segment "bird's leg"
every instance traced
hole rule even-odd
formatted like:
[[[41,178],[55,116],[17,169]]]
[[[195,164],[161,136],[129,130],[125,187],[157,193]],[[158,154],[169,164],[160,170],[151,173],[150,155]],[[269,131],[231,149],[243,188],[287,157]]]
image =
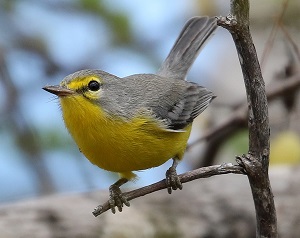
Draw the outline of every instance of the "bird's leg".
[[[123,206],[123,204],[129,207],[130,205],[130,204],[127,200],[127,199],[122,193],[120,189],[120,185],[121,186],[127,182],[128,182],[128,179],[124,178],[122,178],[120,179],[109,187],[110,196],[109,198],[109,202],[112,213],[115,214],[116,210],[115,209],[116,206],[121,213]]]
[[[172,190],[182,189],[182,184],[177,174],[176,170],[177,164],[178,166],[179,161],[177,157],[173,158],[173,163],[171,167],[166,171],[166,180],[168,192],[170,195],[172,192]]]

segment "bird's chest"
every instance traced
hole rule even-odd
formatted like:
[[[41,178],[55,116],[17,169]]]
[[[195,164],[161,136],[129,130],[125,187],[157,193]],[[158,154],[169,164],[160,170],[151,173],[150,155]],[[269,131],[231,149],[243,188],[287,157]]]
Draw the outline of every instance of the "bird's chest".
[[[75,98],[65,98],[61,99],[61,104],[65,125],[83,154],[93,163],[101,167],[108,167],[104,164],[109,164],[112,156],[115,156],[116,148],[120,148],[122,145],[121,141],[124,141],[124,131],[120,126],[120,124],[110,118],[108,118],[98,105],[90,103],[79,97]]]
[[[127,121],[119,118],[112,118],[107,116],[98,106],[93,104],[87,105],[79,99],[75,104],[74,99],[66,100],[62,99],[61,103],[65,124],[83,154],[94,164],[106,170],[117,172],[140,170],[146,169],[160,165],[177,154],[183,152],[185,148],[189,133],[175,133],[169,132],[160,127],[159,123],[154,121],[149,118],[137,117]]]

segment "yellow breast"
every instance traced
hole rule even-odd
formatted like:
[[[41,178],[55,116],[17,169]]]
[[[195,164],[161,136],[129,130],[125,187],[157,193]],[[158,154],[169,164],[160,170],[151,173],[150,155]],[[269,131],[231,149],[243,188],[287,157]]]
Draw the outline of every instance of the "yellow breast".
[[[83,97],[79,96],[65,97],[60,98],[63,116],[66,126],[83,154],[94,164],[106,170],[123,173],[159,166],[171,158],[176,156],[181,159],[185,150],[191,127],[190,125],[181,132],[174,132],[164,129],[153,119],[138,116],[129,121],[118,118],[111,118],[96,105],[92,103]]]

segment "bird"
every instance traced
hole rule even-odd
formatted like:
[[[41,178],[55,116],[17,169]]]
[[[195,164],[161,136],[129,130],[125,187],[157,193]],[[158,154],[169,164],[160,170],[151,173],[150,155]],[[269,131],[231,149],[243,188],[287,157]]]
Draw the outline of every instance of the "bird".
[[[172,194],[172,190],[182,189],[182,184],[176,172],[176,167],[183,157],[191,130],[193,120],[206,109],[212,100],[216,97],[211,91],[200,85],[186,80],[187,73],[198,55],[203,45],[217,29],[217,21],[215,17],[200,16],[189,19],[184,26],[170,52],[156,74],[136,74],[121,78],[102,70],[94,69],[87,69],[78,71],[65,77],[59,85],[42,87],[47,91],[58,96],[63,117],[66,127],[78,146],[80,150],[91,163],[105,170],[118,173],[120,178],[109,187],[109,202],[111,211],[115,214],[116,208],[121,212],[124,206],[131,206],[119,187],[129,181],[137,178],[135,172],[159,166],[172,158],[173,162],[171,166],[166,172],[166,181],[168,193]]]

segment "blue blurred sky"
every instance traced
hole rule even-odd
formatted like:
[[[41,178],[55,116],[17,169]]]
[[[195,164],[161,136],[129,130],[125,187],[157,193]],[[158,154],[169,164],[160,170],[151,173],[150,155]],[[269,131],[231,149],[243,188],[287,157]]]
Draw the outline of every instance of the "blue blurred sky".
[[[2,17],[6,22],[0,23],[0,33],[5,35],[0,41],[1,48],[7,48],[6,63],[14,83],[20,92],[19,105],[25,120],[35,127],[37,134],[47,131],[60,131],[64,139],[71,140],[62,120],[58,104],[54,97],[40,88],[47,84],[57,84],[68,74],[80,69],[84,65],[90,68],[99,68],[119,76],[125,76],[136,73],[154,73],[159,66],[159,62],[164,59],[186,21],[201,10],[195,8],[195,1],[149,0],[144,1],[134,0],[103,1],[108,9],[112,11],[125,13],[128,17],[132,32],[133,46],[123,45],[114,45],[113,40],[113,35],[106,22],[93,14],[68,8],[69,5],[76,4],[77,1],[52,1],[16,1],[10,11],[0,10]],[[43,151],[42,162],[46,167],[58,192],[69,192],[86,191],[92,189],[107,189],[115,178],[108,173],[90,164],[79,152],[75,144],[70,142],[67,148],[51,149]],[[38,177],[32,173],[32,168],[24,159],[24,154],[17,148],[13,135],[7,130],[2,127],[0,131],[0,201],[6,202],[38,195],[37,183]],[[45,73],[46,64],[40,56],[20,48],[15,47],[15,36],[39,38],[45,45],[48,54],[52,61],[64,70],[50,76]],[[212,39],[200,56],[195,66],[191,71],[191,75],[198,75],[199,71],[206,76],[201,83],[209,86],[210,73],[214,68],[214,63],[221,48],[218,40]],[[161,167],[138,173],[140,178],[134,186],[145,185],[163,179],[166,169],[170,166],[170,161]],[[179,173],[187,170],[188,166],[184,161],[179,167]],[[0,95],[0,111],[5,107],[5,98]],[[197,77],[190,76],[194,80],[200,82]],[[151,52],[150,58],[147,52]],[[223,4],[219,3],[220,9]],[[60,8],[55,6],[66,6]]]

